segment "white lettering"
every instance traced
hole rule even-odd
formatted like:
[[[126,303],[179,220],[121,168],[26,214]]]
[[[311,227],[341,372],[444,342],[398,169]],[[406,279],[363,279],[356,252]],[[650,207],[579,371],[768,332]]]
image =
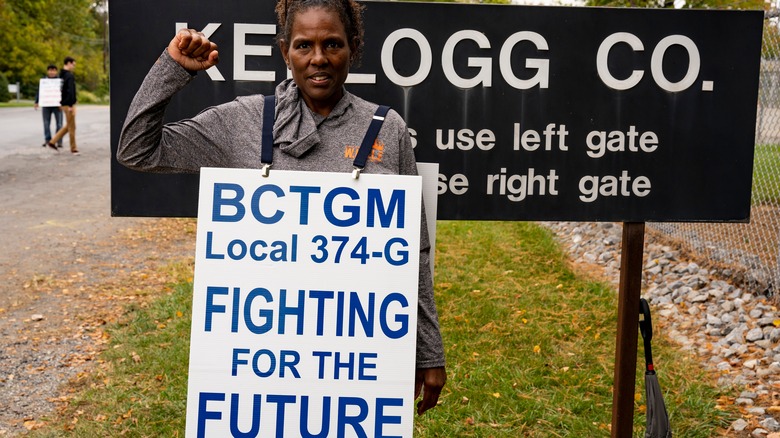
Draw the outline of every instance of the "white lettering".
[[[626,197],[632,196],[643,197],[647,196],[651,190],[651,184],[649,178],[642,176],[637,177],[632,180],[627,171],[622,171],[620,176],[607,175],[602,177],[596,176],[585,176],[580,179],[579,184],[580,195],[579,199],[583,202],[589,203],[597,200],[599,196],[608,197],[615,197],[619,196]]]
[[[246,56],[265,56],[270,57],[272,54],[272,45],[250,45],[246,44],[246,34],[276,35],[276,25],[271,25],[234,23],[234,80],[259,81],[266,81],[271,82],[275,81],[275,71],[256,71],[246,70]]]
[[[481,84],[485,87],[490,87],[492,83],[491,59],[482,57],[477,58],[473,57],[468,57],[468,67],[479,67],[479,73],[470,79],[464,79],[456,74],[453,62],[455,48],[459,42],[467,39],[476,42],[479,47],[483,49],[490,48],[490,43],[486,36],[480,32],[472,30],[463,30],[457,32],[450,37],[445,44],[442,53],[442,65],[444,73],[448,80],[454,85],[461,88],[472,88]]]
[[[512,49],[520,42],[525,41],[529,41],[533,43],[537,50],[543,51],[550,50],[546,41],[539,33],[527,31],[522,31],[514,34],[509,37],[501,48],[499,62],[500,70],[505,81],[514,88],[523,90],[532,88],[537,85],[541,88],[548,88],[549,84],[549,60],[532,58],[527,59],[525,66],[530,69],[536,69],[536,73],[531,79],[520,79],[516,77],[512,69],[511,62]]]
[[[419,84],[425,80],[431,70],[433,57],[431,48],[429,43],[423,34],[415,29],[407,28],[403,28],[393,32],[386,38],[381,51],[381,64],[386,76],[394,83],[400,86],[414,86]],[[395,45],[401,40],[406,38],[413,40],[417,45],[420,51],[421,57],[419,66],[417,72],[410,76],[406,77],[400,75],[395,68],[393,60]]]
[[[627,43],[635,51],[643,51],[644,47],[640,39],[632,34],[623,32],[619,32],[609,36],[603,41],[598,50],[596,62],[598,75],[605,84],[611,88],[618,90],[627,90],[637,85],[645,73],[640,70],[636,70],[627,78],[623,80],[616,79],[609,70],[608,63],[609,52],[614,45],[621,42]]]
[[[701,62],[699,52],[697,46],[690,38],[680,35],[671,35],[661,40],[655,48],[652,55],[651,62],[651,71],[654,79],[658,86],[667,91],[672,92],[677,92],[682,91],[690,87],[695,81],[698,76]],[[668,48],[673,45],[680,45],[688,52],[689,60],[688,69],[684,78],[678,82],[674,83],[670,82],[665,76],[663,72],[663,62],[664,56]]]

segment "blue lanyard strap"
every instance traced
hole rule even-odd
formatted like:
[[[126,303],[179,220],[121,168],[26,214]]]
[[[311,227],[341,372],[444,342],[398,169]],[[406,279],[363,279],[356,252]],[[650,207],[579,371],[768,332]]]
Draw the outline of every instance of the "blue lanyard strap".
[[[390,108],[389,106],[380,105],[377,109],[374,115],[367,131],[364,137],[357,155],[352,165],[357,169],[362,170],[366,165],[367,160],[387,114]]]
[[[275,95],[264,96],[263,121],[261,145],[261,164],[270,166],[273,161],[273,131],[275,116]]]

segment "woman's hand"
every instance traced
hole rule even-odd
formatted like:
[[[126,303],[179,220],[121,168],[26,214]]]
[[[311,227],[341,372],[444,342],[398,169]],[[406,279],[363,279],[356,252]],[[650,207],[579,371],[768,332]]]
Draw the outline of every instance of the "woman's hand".
[[[414,396],[416,400],[422,391],[422,398],[417,405],[417,414],[420,415],[437,405],[440,393],[446,382],[446,372],[444,367],[438,367],[434,368],[420,368],[416,369]]]
[[[168,45],[168,52],[171,57],[184,68],[191,71],[198,71],[205,70],[215,65],[219,62],[217,45],[206,38],[204,34],[193,29],[181,29],[174,37]]]

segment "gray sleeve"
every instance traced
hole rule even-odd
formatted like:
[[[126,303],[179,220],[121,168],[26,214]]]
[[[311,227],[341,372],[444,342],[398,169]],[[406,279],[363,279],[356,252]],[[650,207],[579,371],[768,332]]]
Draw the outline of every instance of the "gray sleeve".
[[[438,321],[438,315],[434,298],[433,280],[430,268],[430,245],[424,204],[422,209],[418,291],[418,310],[416,368],[428,368],[445,366],[445,360],[443,344]],[[413,175],[417,174],[416,162],[409,134],[405,124],[403,124],[404,133],[400,136],[401,140],[400,149],[400,174]]]
[[[132,101],[127,113],[121,133],[117,151],[117,158],[118,162],[129,168],[136,170],[165,172],[174,170],[172,164],[167,162],[161,148],[164,142],[163,137],[163,121],[166,108],[172,97],[192,80],[192,76],[171,59],[166,50],[150,70]]]
[[[424,208],[423,206],[421,222],[421,243],[418,288],[418,316],[417,339],[417,368],[424,368],[441,367],[445,365],[443,343],[438,321],[438,315],[434,297],[433,280],[430,268],[430,247]]]
[[[248,122],[260,119],[262,107],[255,108],[251,99],[237,99],[222,105],[207,108],[194,117],[167,124],[163,123],[166,108],[174,95],[192,81],[192,75],[172,59],[165,50],[147,75],[130,105],[120,137],[117,153],[118,162],[134,170],[157,172],[198,172],[201,167],[248,167],[259,159],[252,149],[259,139],[261,124],[247,126]]]

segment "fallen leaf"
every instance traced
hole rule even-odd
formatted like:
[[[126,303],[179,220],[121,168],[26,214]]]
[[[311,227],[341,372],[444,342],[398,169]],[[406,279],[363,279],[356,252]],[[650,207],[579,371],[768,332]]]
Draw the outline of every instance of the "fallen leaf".
[[[26,420],[28,421],[24,421],[23,426],[29,431],[31,431],[40,428],[42,424],[33,420]]]
[[[539,345],[535,345],[533,348],[533,352],[537,354],[539,354],[541,351],[541,347]]]
[[[479,331],[483,332],[490,331],[494,331],[496,330],[495,323],[492,321],[491,321],[480,328]]]

